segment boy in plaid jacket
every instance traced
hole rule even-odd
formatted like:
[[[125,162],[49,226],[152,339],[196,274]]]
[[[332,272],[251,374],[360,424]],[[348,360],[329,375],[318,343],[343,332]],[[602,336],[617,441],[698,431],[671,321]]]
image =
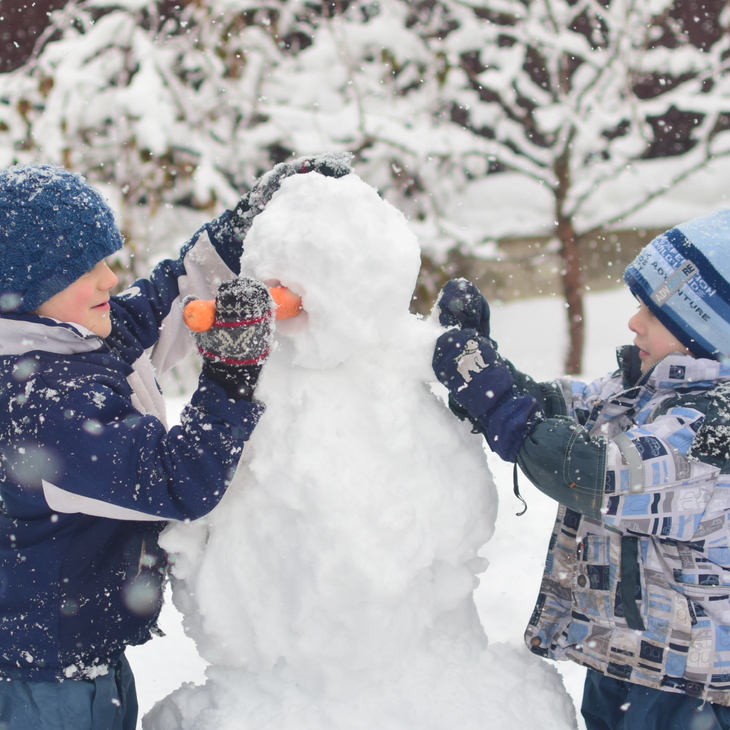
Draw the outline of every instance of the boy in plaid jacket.
[[[723,210],[676,226],[647,245],[624,274],[639,307],[628,326],[635,334],[634,345],[619,349],[619,370],[588,385],[565,378],[552,383],[536,383],[499,356],[489,333],[489,306],[475,287],[462,279],[447,283],[437,303],[441,324],[450,328],[438,341],[433,362],[437,377],[449,388],[452,411],[472,422],[496,454],[518,465],[536,487],[560,503],[539,594],[525,637],[529,648],[541,657],[572,660],[588,668],[582,711],[588,730],[664,730],[686,728],[730,729],[730,325],[730,210]],[[463,377],[463,357],[473,363],[475,342],[482,362]]]

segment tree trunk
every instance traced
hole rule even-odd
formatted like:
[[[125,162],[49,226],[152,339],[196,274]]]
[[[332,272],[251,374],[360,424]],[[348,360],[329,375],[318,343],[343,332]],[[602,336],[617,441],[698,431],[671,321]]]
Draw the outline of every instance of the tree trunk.
[[[583,293],[583,285],[579,251],[579,241],[576,236],[572,221],[568,218],[562,218],[557,221],[556,232],[561,244],[561,252],[563,268],[561,277],[568,321],[569,344],[565,362],[565,373],[570,374],[576,374],[581,373],[584,343],[584,327],[585,323]]]

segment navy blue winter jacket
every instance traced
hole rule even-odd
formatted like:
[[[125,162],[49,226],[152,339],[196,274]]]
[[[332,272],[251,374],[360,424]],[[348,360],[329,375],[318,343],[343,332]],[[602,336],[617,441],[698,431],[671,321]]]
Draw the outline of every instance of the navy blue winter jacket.
[[[179,260],[161,262],[149,280],[140,280],[112,301],[113,332],[105,341],[82,327],[34,315],[0,316],[0,623],[0,677],[39,680],[94,677],[116,662],[126,645],[146,642],[159,614],[167,558],[158,545],[158,535],[167,520],[195,519],[209,512],[220,501],[263,406],[258,403],[228,400],[220,386],[201,377],[200,386],[183,412],[180,425],[167,429],[155,374],[170,367],[190,350],[193,343],[182,323],[179,301],[187,294],[210,298],[221,280],[232,277],[241,246],[229,228],[227,214],[200,230],[182,250]]]

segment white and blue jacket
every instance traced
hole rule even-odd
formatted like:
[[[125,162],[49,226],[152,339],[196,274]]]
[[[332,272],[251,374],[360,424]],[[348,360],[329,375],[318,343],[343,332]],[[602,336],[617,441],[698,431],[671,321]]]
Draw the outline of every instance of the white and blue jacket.
[[[671,353],[637,381],[623,376],[630,347],[623,351],[622,371],[588,384],[567,380],[549,387],[523,381],[523,387],[541,400],[548,416],[525,441],[517,461],[533,483],[560,503],[537,603],[525,635],[530,650],[544,657],[572,660],[617,679],[665,691],[679,693],[730,706],[730,363]]]
[[[33,315],[0,316],[0,570],[0,677],[39,681],[94,677],[116,662],[126,645],[146,642],[159,614],[167,558],[158,545],[158,535],[167,520],[195,519],[209,512],[220,501],[263,406],[255,402],[230,400],[219,386],[203,377],[177,427],[166,428],[163,401],[155,379],[192,349],[192,339],[182,324],[180,301],[188,294],[210,299],[221,281],[232,277],[242,248],[225,215],[201,229],[183,249],[179,259],[161,262],[148,280],[141,280],[111,301],[112,334],[104,340],[79,326]]]

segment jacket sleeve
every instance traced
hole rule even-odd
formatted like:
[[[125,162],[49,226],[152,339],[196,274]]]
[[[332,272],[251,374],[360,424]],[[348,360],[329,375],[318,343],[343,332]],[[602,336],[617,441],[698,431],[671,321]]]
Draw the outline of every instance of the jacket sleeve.
[[[122,351],[136,341],[138,349],[150,351],[152,363],[159,376],[167,371],[191,351],[193,344],[182,318],[182,301],[188,294],[203,299],[212,299],[219,285],[239,273],[242,243],[232,227],[230,211],[225,211],[221,216],[201,227],[182,248],[177,259],[164,260],[155,267],[149,278],[138,280],[127,289],[112,299],[113,325],[111,340]]]
[[[518,463],[530,480],[547,495],[574,510],[623,532],[686,540],[696,533],[700,524],[717,505],[713,490],[719,468],[689,457],[690,448],[705,416],[697,409],[677,406],[669,409],[650,423],[625,431],[610,439],[600,436],[591,437],[585,429],[568,419],[552,419],[539,425],[526,441],[518,457]]]
[[[200,385],[182,414],[181,424],[168,430],[156,417],[141,414],[131,405],[128,392],[123,392],[125,383],[118,379],[107,382],[100,376],[84,387],[72,387],[55,408],[42,401],[57,397],[58,390],[40,387],[24,404],[27,413],[40,412],[44,414],[27,433],[29,437],[11,446],[17,452],[9,457],[14,464],[15,488],[7,489],[8,507],[12,512],[16,498],[41,513],[48,508],[61,513],[79,513],[124,520],[195,519],[207,513],[217,504],[231,480],[244,446],[263,411],[263,405],[254,402],[230,400],[218,385],[201,375]],[[28,442],[44,445],[41,449],[27,449]]]
[[[595,519],[601,519],[606,479],[606,465],[607,443],[603,437],[591,437],[587,430],[568,417],[557,417],[544,420],[526,438],[518,454],[517,463],[522,471],[535,486],[546,495],[575,511]]]

